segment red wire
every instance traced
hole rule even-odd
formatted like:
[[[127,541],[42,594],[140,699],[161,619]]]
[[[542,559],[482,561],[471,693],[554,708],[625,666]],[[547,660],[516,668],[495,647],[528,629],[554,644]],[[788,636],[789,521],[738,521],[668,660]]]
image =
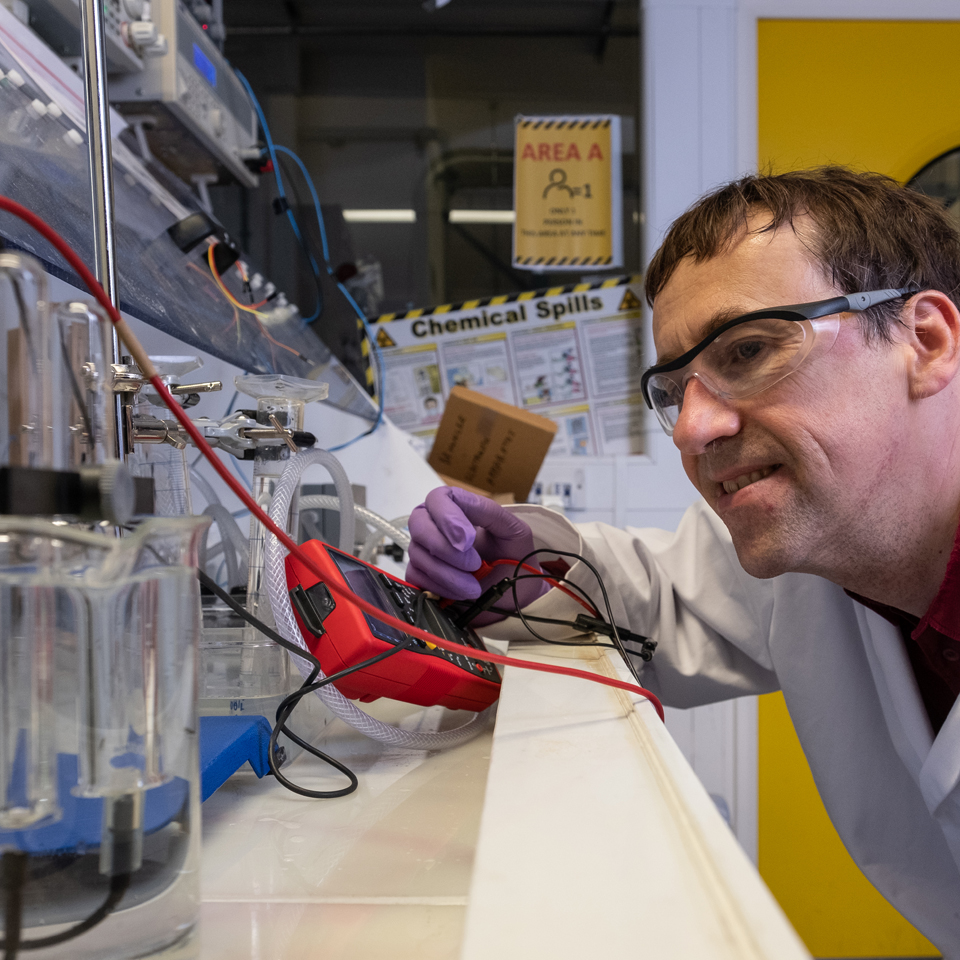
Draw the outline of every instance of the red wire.
[[[122,338],[142,371],[194,443],[231,490],[260,522],[304,565],[340,599],[353,604],[376,619],[403,632],[474,660],[480,660],[542,672],[576,677],[638,694],[650,701],[663,722],[665,713],[659,699],[651,692],[635,684],[573,668],[516,659],[452,642],[393,617],[343,586],[327,578],[319,567],[262,509],[216,455],[205,439],[159,377],[151,361],[97,280],[69,244],[48,224],[25,207],[5,196],[0,196],[0,209],[8,211],[26,222],[52,244],[76,272],[117,328],[125,334]]]

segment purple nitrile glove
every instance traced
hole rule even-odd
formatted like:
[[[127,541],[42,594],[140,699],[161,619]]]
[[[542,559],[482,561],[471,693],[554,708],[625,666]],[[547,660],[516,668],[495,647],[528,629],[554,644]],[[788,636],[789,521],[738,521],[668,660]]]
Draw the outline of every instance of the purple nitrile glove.
[[[528,525],[492,500],[456,487],[441,487],[428,492],[425,503],[414,509],[408,524],[411,537],[406,578],[410,583],[451,600],[475,600],[488,587],[513,574],[513,566],[502,565],[479,581],[473,574],[483,563],[502,559],[519,560],[535,548],[532,531]],[[516,587],[521,608],[541,596],[549,587],[545,580],[521,580]],[[503,618],[495,614],[483,614],[474,621],[477,626]],[[497,606],[512,606],[512,593],[507,593]],[[539,569],[534,557],[527,563]]]

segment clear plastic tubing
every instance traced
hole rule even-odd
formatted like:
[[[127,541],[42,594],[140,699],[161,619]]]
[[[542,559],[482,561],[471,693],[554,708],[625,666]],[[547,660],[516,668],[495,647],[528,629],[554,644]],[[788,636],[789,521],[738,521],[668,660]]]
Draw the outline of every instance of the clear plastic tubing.
[[[409,545],[410,537],[403,529],[372,511],[358,504],[354,504],[354,517],[377,528],[377,540],[381,539],[384,535],[388,536],[405,549]],[[339,497],[327,495],[310,495],[305,497],[301,497],[299,502],[300,510],[319,509],[340,510],[340,502]]]
[[[391,745],[415,749],[442,749],[457,746],[471,739],[483,730],[495,704],[475,716],[465,724],[452,730],[430,734],[403,730],[369,716],[344,696],[332,684],[318,690],[317,694],[334,714],[360,732],[372,739]],[[341,546],[346,542],[352,548],[354,514],[352,492],[345,472],[337,459],[325,450],[313,450],[298,455],[289,461],[277,484],[269,512],[271,519],[281,527],[285,525],[293,496],[298,491],[303,473],[309,466],[322,465],[330,472],[336,486],[341,505]],[[265,579],[277,630],[288,641],[306,649],[291,607],[287,586],[283,547],[274,535],[266,537],[265,562]],[[308,676],[312,669],[305,660],[294,658],[303,677]]]
[[[231,588],[236,586],[243,587],[247,582],[247,570],[249,558],[249,542],[230,513],[220,502],[208,504],[202,515],[209,516],[218,525],[223,546],[223,553],[228,573],[228,581]],[[210,527],[207,527],[200,541],[198,553],[200,569],[205,569],[207,562],[207,543]]]

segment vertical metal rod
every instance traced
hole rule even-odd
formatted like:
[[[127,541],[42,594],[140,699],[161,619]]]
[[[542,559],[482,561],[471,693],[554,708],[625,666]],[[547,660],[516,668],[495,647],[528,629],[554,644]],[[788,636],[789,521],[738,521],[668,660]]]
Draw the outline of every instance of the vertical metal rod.
[[[84,93],[94,236],[94,272],[113,304],[119,308],[117,281],[112,149],[104,35],[105,30],[102,0],[80,0],[81,25],[83,40]],[[115,411],[117,444],[114,453],[118,460],[125,459],[125,426],[118,396]],[[110,363],[118,363],[120,359],[120,345],[117,333],[112,330]]]

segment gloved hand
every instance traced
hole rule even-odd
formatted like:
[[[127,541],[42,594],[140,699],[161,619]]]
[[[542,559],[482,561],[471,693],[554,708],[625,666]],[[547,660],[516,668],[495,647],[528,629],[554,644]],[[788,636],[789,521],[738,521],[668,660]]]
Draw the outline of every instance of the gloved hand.
[[[535,548],[532,532],[528,525],[492,500],[456,487],[441,487],[431,491],[423,504],[414,509],[408,524],[411,539],[406,579],[416,586],[453,600],[475,600],[488,587],[513,574],[513,566],[502,565],[479,581],[472,575],[483,563],[501,559],[519,560]],[[547,591],[550,586],[543,580],[531,579],[518,582],[517,595],[521,606],[525,606]],[[477,617],[476,624],[490,623],[502,617],[490,614]],[[512,593],[507,593],[497,606],[513,606]],[[527,564],[540,569],[534,557]]]

